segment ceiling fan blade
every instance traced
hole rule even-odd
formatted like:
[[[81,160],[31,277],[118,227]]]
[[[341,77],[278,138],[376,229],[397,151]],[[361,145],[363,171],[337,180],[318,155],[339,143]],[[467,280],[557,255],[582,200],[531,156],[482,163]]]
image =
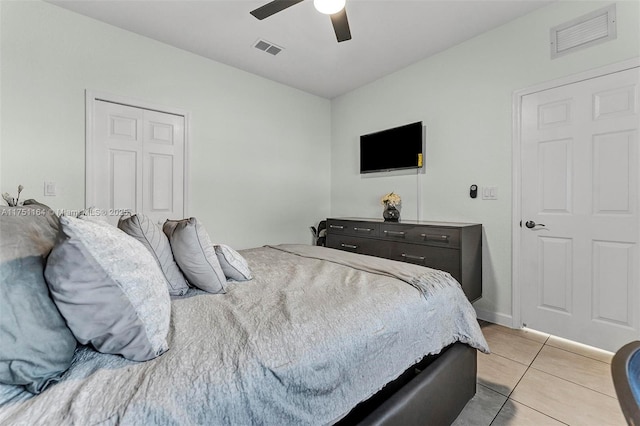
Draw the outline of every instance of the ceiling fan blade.
[[[338,42],[341,42],[349,40],[352,38],[346,12],[346,8],[343,8],[340,12],[330,15],[331,20],[333,25],[336,36]]]
[[[253,16],[260,20],[262,20],[272,15],[303,1],[304,0],[274,0],[250,12]]]

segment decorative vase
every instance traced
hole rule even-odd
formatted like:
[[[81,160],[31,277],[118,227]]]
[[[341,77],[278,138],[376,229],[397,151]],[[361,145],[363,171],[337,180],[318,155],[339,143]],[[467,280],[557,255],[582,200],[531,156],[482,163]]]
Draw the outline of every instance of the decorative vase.
[[[390,222],[398,222],[400,218],[400,211],[393,205],[386,203],[385,206],[383,213],[383,217],[385,221]]]

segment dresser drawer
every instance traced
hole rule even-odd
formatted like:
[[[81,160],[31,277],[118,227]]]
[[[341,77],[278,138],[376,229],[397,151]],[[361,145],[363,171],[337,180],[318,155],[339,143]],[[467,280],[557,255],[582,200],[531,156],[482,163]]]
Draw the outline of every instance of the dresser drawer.
[[[403,241],[441,247],[460,248],[460,230],[458,229],[428,226],[393,224],[380,224],[380,237],[390,241]]]
[[[460,283],[468,299],[474,301],[482,296],[482,224],[447,222],[407,221],[398,223],[386,222],[377,219],[371,220],[359,218],[328,218],[327,223],[327,247],[416,264],[448,272]]]
[[[355,237],[356,236],[328,234],[327,236],[326,247],[333,248],[356,253],[382,257],[386,257],[387,255],[386,245],[382,244],[379,240]]]
[[[346,221],[329,219],[327,223],[327,234],[346,235],[373,237],[377,237],[379,234],[379,224],[365,221]]]
[[[445,271],[451,274],[456,280],[461,281],[461,272],[460,251],[456,249],[447,249],[416,244],[406,243],[389,243],[389,258],[395,260],[407,262]]]

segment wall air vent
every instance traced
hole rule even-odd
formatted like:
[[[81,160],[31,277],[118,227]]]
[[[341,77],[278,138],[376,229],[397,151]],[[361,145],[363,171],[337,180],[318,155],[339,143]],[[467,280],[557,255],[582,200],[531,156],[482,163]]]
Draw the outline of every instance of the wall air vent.
[[[550,32],[551,59],[588,47],[604,42],[615,39],[617,35],[616,26],[616,11],[615,4],[606,7],[582,16],[560,25],[553,27]]]
[[[274,44],[264,40],[261,39],[254,43],[254,47],[260,50],[275,56],[283,50],[283,48],[275,45]]]

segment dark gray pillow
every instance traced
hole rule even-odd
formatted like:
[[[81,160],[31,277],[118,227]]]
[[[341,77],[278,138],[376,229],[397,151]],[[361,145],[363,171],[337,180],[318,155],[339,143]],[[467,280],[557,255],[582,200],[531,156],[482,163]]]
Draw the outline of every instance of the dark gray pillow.
[[[31,393],[39,393],[52,383],[58,381],[63,372],[69,368],[76,346],[76,341],[51,298],[43,275],[46,259],[55,242],[58,229],[58,219],[48,206],[33,203],[23,207],[0,207],[0,383],[25,386]]]
[[[168,285],[160,268],[151,254],[141,243],[108,223],[88,221],[64,216],[60,218],[61,228],[58,240],[47,260],[45,275],[54,301],[77,340],[83,344],[89,344],[102,353],[119,354],[134,361],[145,361],[159,356],[168,349],[166,338],[168,333],[171,312]]]
[[[167,220],[163,226],[163,230],[169,239],[174,258],[190,284],[202,290],[212,293],[225,293],[224,285],[226,279],[215,252],[214,248],[206,229],[193,217],[185,220]]]
[[[118,223],[118,227],[126,233],[142,243],[151,253],[155,258],[158,264],[162,270],[169,285],[169,293],[173,296],[182,296],[188,291],[189,287],[182,273],[178,267],[174,259],[168,238],[159,226],[152,222],[147,216],[140,214],[136,214],[132,216],[126,215],[121,217]]]

